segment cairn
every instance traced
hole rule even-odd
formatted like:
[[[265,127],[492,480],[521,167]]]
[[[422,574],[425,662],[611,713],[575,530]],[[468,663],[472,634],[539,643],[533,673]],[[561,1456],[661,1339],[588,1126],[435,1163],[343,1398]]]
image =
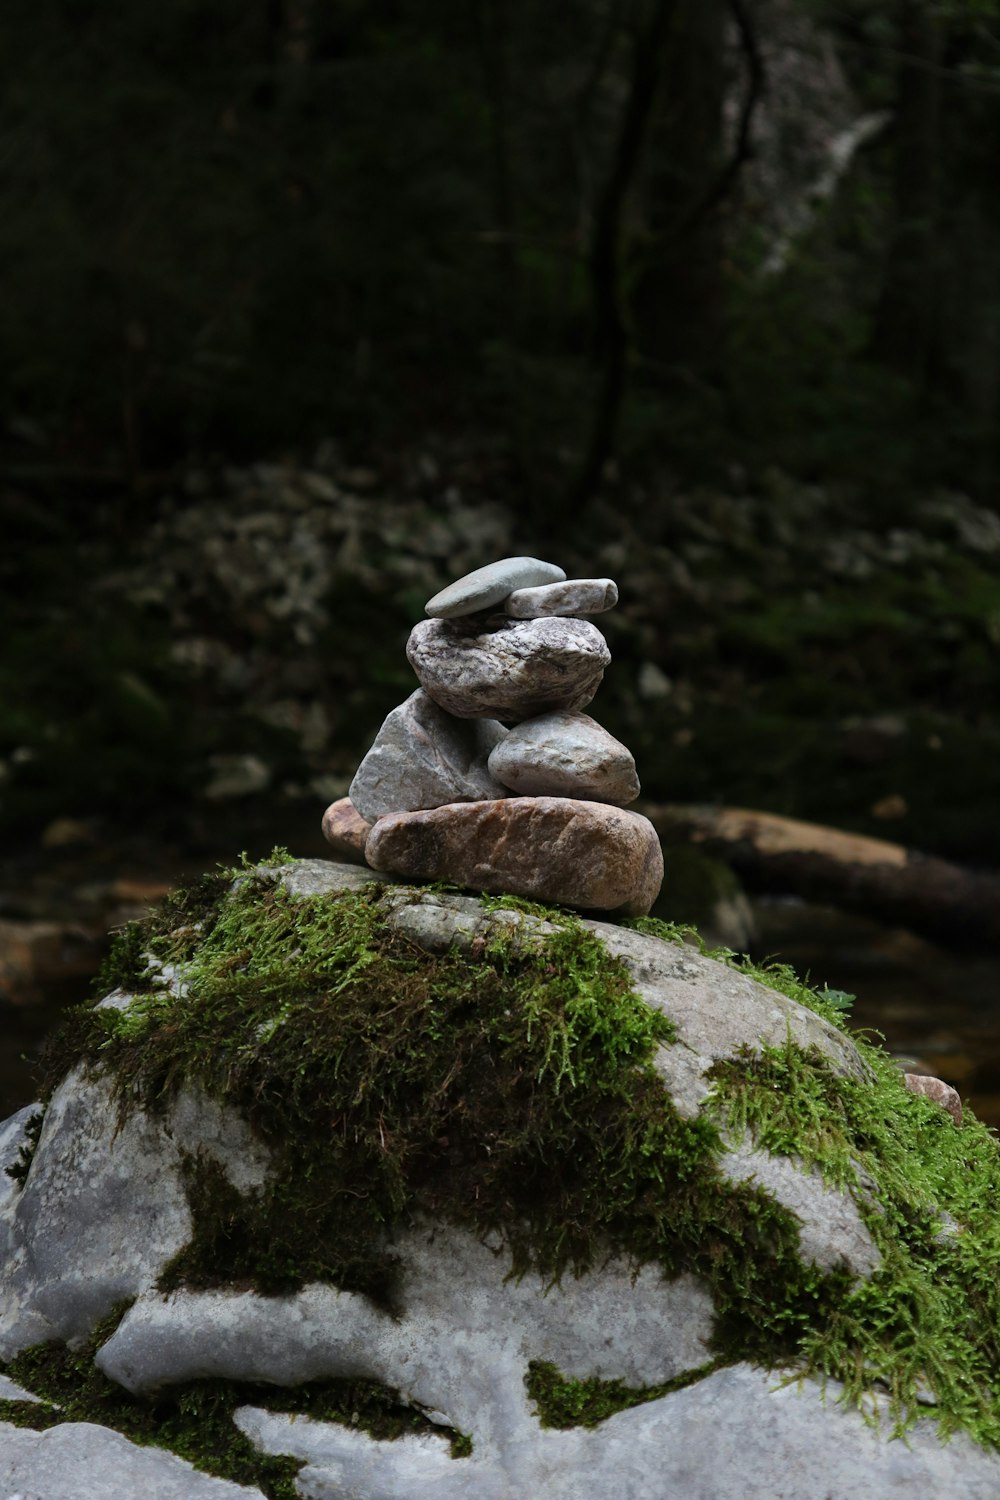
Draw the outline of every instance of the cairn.
[[[641,789],[629,750],[582,710],[593,700],[611,658],[604,636],[584,617],[603,613],[617,603],[618,589],[610,579],[568,579],[561,567],[531,558],[515,556],[473,571],[431,598],[405,649],[421,686],[388,716],[352,781],[348,797],[334,803],[323,817],[323,833],[340,855],[414,880],[445,880],[477,890],[626,915],[646,914],[659,892],[664,869],[657,834],[647,819],[626,809]]]

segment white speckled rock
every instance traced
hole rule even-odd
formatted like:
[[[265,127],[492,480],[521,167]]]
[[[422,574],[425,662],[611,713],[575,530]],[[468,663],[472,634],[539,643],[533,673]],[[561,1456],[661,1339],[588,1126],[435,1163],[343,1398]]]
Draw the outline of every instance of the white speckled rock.
[[[430,1436],[401,1445],[376,1441],[348,1428],[241,1407],[236,1416],[239,1427],[263,1451],[307,1459],[296,1483],[305,1500],[342,1500],[346,1496],[377,1496],[379,1500],[569,1500],[847,1500],[908,1500],[915,1495],[939,1496],[944,1500],[994,1500],[1000,1484],[1000,1458],[961,1434],[942,1444],[933,1421],[922,1420],[901,1440],[890,1440],[887,1421],[877,1430],[859,1412],[837,1404],[842,1388],[835,1382],[797,1381],[792,1371],[765,1372],[744,1363],[718,1370],[680,1390],[612,1416],[591,1429],[550,1430],[508,1415],[502,1444],[475,1440],[471,1456],[451,1460],[444,1444]]]
[[[529,1359],[550,1360],[572,1376],[596,1375],[640,1385],[661,1383],[708,1360],[714,1308],[709,1291],[690,1275],[667,1283],[653,1265],[637,1270],[617,1258],[584,1278],[567,1277],[556,1287],[535,1272],[509,1280],[509,1263],[499,1235],[483,1241],[463,1230],[423,1225],[399,1235],[392,1246],[401,1268],[394,1315],[390,1317],[362,1295],[315,1283],[290,1296],[263,1298],[251,1292],[182,1291],[165,1296],[150,1292],[133,1306],[97,1356],[98,1368],[134,1394],[147,1394],[168,1384],[202,1378],[241,1379],[288,1385],[341,1376],[367,1375],[402,1390],[407,1398],[433,1411],[447,1410],[449,1421],[499,1440],[492,1424],[504,1414],[490,1409],[501,1366],[521,1415],[530,1415],[522,1378]]]
[[[507,790],[488,772],[488,756],[508,732],[495,719],[458,719],[437,704],[424,690],[418,688],[406,701],[388,715],[352,781],[348,800],[370,825],[390,813],[434,808],[449,803],[504,797]]]
[[[487,609],[504,600],[512,591],[526,587],[551,583],[565,579],[565,571],[556,565],[526,556],[519,556],[499,560],[469,573],[436,594],[425,606],[425,613],[432,618],[455,618]]]
[[[504,602],[505,613],[512,617],[524,619],[552,616],[573,617],[587,616],[608,611],[618,603],[618,589],[616,583],[606,578],[596,579],[568,579],[562,582],[514,590]]]
[[[7,1500],[264,1500],[260,1489],[236,1484],[196,1470],[190,1463],[159,1448],[136,1445],[115,1431],[90,1423],[63,1423],[38,1433],[0,1422],[0,1494]]]
[[[366,846],[366,861],[375,870],[385,869],[408,878],[448,881],[490,893],[504,893],[591,910],[615,911],[620,916],[646,915],[658,895],[663,877],[663,857],[655,830],[646,818],[623,809],[579,799],[548,797],[510,797],[503,800],[453,804],[428,811],[389,815],[375,824]]]
[[[519,723],[491,753],[488,766],[495,779],[518,795],[578,798],[623,806],[635,800],[641,788],[631,752],[591,717],[582,713],[557,712],[539,716]]]
[[[586,706],[595,695],[611,656],[602,634],[586,621],[550,618],[521,621],[500,619],[495,628],[471,631],[459,622],[438,619],[419,622],[410,634],[406,654],[424,690],[447,712],[461,718],[489,718],[512,722],[559,710],[575,711]]]

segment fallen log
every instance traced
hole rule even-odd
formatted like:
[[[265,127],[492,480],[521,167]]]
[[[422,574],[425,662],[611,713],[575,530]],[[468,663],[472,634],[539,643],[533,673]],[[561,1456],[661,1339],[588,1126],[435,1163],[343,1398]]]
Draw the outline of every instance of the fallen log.
[[[691,843],[729,864],[751,890],[780,891],[865,914],[891,924],[908,927],[924,937],[952,945],[990,947],[1000,943],[1000,874],[970,870],[891,842],[751,809],[684,805],[650,805],[642,808],[665,843]],[[669,851],[665,889],[669,891]]]

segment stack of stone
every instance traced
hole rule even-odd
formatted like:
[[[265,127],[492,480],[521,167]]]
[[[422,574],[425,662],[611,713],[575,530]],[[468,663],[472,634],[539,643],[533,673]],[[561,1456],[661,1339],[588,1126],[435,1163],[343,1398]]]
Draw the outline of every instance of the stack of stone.
[[[344,798],[326,810],[323,833],[342,856],[359,857],[375,869],[419,880],[445,880],[474,889],[632,916],[647,913],[660,888],[664,868],[657,835],[647,819],[624,809],[640,792],[634,761],[629,750],[581,710],[592,701],[611,657],[604,636],[583,617],[602,613],[617,603],[617,586],[609,579],[567,579],[561,567],[521,556],[481,567],[434,596],[408,639],[407,655],[421,686],[386,719]]]

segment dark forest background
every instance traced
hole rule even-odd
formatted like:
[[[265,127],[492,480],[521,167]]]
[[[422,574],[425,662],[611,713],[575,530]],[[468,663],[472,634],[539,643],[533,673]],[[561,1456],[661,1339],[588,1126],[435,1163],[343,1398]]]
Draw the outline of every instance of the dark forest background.
[[[990,857],[1000,737],[994,706],[1000,638],[1000,12],[994,0],[474,0],[218,1],[167,5],[41,0],[0,16],[9,85],[0,104],[0,520],[4,533],[0,706],[0,819],[11,840],[35,842],[60,819],[103,830],[203,825],[227,799],[318,800],[340,785],[409,680],[400,645],[427,596],[456,573],[508,550],[547,552],[573,571],[617,576],[624,601],[608,625],[616,660],[600,702],[608,723],[634,746],[650,796],[745,802],[893,835],[958,856]]]

